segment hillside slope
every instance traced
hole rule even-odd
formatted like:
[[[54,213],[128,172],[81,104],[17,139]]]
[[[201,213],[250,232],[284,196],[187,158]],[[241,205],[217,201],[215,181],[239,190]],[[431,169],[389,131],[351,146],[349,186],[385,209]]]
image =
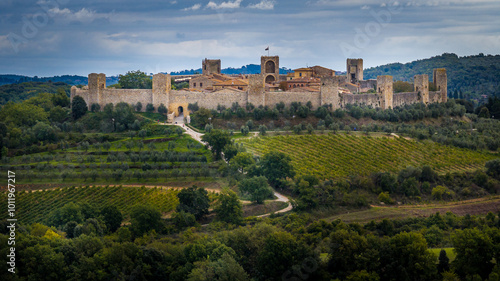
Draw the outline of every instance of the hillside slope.
[[[450,95],[457,91],[461,91],[473,98],[483,94],[500,96],[500,55],[485,55],[481,54],[473,56],[469,56],[459,57],[455,54],[446,53],[439,56],[433,57],[404,64],[400,63],[392,63],[364,70],[364,79],[375,79],[379,75],[392,75],[394,80],[409,81],[413,80],[414,75],[421,74],[428,74],[431,81],[434,68],[446,68],[448,76],[448,91]]]

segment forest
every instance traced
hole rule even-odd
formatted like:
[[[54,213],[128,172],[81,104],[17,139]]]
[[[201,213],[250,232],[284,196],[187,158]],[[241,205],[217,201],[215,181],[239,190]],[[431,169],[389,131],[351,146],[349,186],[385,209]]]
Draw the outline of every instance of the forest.
[[[432,81],[433,69],[438,68],[446,68],[448,79],[448,92],[453,93],[456,91],[461,95],[460,98],[473,99],[480,99],[482,95],[500,96],[500,55],[486,55],[482,54],[460,57],[452,53],[444,53],[444,54],[426,59],[419,60],[407,63],[394,63],[366,69],[364,71],[364,79],[375,79],[379,75],[392,75],[395,81],[412,81],[414,76],[418,74],[428,74]]]

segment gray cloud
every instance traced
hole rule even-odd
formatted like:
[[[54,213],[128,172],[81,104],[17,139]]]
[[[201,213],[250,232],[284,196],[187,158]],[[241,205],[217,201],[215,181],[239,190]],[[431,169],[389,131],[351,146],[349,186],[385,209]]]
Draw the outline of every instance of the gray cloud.
[[[351,56],[364,57],[366,67],[397,61],[404,62],[450,52],[461,55],[497,53],[500,48],[500,19],[497,15],[500,5],[496,0],[405,1],[353,0],[283,1],[249,0],[123,1],[74,0],[61,4],[56,0],[20,0],[16,1],[1,1],[0,7],[0,73],[13,73],[42,76],[47,75],[76,74],[85,75],[91,72],[104,72],[111,75],[137,69],[153,72],[199,68],[204,57],[221,58],[223,67],[237,67],[250,63],[259,63],[265,47],[270,46],[272,54],[280,55],[281,65],[293,68],[317,64],[344,71],[346,54],[342,46],[353,46]],[[362,36],[366,41],[358,44]],[[399,12],[391,13],[396,7]],[[383,17],[389,11],[390,17]]]

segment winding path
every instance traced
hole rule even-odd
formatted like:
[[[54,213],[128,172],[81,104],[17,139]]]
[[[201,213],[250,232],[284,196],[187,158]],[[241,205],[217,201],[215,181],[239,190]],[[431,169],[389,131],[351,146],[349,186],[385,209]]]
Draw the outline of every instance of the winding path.
[[[207,143],[204,143],[200,138],[204,135],[203,134],[195,131],[189,127],[184,125],[184,119],[182,115],[180,116],[175,118],[174,121],[174,125],[179,126],[186,131],[185,132],[185,133],[192,137],[195,140],[205,145]],[[284,213],[289,211],[293,209],[292,205],[287,197],[277,192],[273,189],[274,194],[278,199],[273,200],[275,201],[284,202],[288,204],[286,208],[277,211],[273,213]],[[272,213],[266,213],[267,214],[260,215],[256,217],[266,217],[271,215]],[[166,123],[162,123],[163,125],[167,125]]]

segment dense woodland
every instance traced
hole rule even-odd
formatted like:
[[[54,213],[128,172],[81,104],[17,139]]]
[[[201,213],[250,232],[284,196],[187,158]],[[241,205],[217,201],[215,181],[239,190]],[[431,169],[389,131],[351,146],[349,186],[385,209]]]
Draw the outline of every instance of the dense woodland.
[[[315,109],[309,104],[278,104],[272,107],[234,106],[209,110],[190,103],[192,128],[203,133],[204,146],[184,134],[181,127],[158,124],[158,120],[165,120],[165,107],[154,108],[152,104],[90,105],[90,112],[82,98],[75,97],[71,103],[63,87],[52,93],[41,93],[17,102],[9,101],[0,108],[1,171],[16,171],[17,186],[16,275],[8,272],[7,255],[11,253],[6,211],[0,215],[0,280],[386,280],[500,280],[500,269],[496,262],[500,257],[500,219],[497,207],[500,184],[498,99],[491,98],[479,108],[469,101],[453,99],[444,104],[414,105],[386,110],[355,106],[334,110],[327,106]],[[351,141],[367,155],[376,155],[378,139],[391,148],[415,152],[412,164],[397,169],[385,167],[396,159],[379,154],[364,165],[374,168],[332,176],[320,169],[328,165],[296,160],[296,154],[305,149],[318,150],[329,140],[343,145]],[[421,150],[422,144],[449,153],[440,165],[431,166]],[[261,218],[256,215],[272,213],[288,204],[274,200],[276,191],[286,195],[293,207],[292,211]],[[7,192],[2,188],[0,208],[7,209]],[[294,140],[304,141],[305,146],[298,149],[285,144]],[[391,214],[370,218],[379,210],[392,210]],[[412,215],[397,213],[406,207],[414,207]],[[276,138],[282,142],[281,147],[269,145]],[[463,165],[455,159],[465,159],[475,165]],[[263,146],[254,145],[253,139],[264,142]],[[443,212],[425,212],[440,207]],[[348,215],[356,219],[339,219]],[[179,186],[176,190],[162,187]]]
[[[419,60],[404,64],[400,63],[394,63],[367,69],[364,70],[364,79],[375,79],[379,75],[392,75],[395,81],[412,81],[414,76],[418,74],[428,74],[432,81],[433,69],[438,68],[446,68],[448,79],[448,90],[450,94],[454,94],[456,90],[461,98],[474,99],[479,99],[481,95],[485,95],[500,96],[500,55],[486,55],[482,54],[470,56],[459,57],[455,54],[445,53],[445,54],[427,59]]]

